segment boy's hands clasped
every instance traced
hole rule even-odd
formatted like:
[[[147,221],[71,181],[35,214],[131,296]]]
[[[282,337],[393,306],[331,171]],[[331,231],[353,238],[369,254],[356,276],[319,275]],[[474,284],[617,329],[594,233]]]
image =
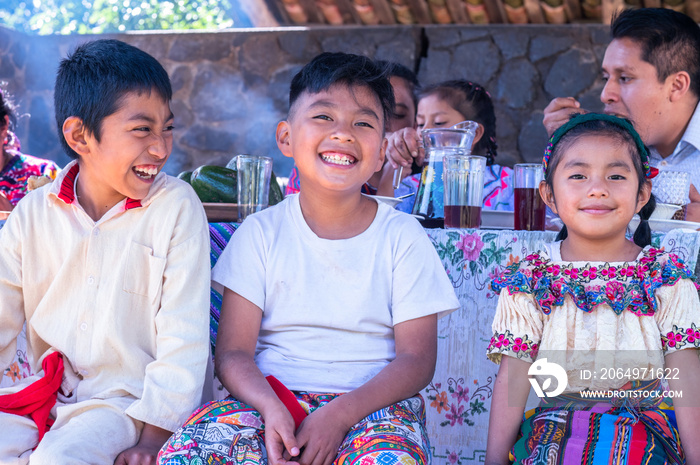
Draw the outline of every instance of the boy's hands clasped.
[[[297,440],[294,433],[295,428],[295,424],[291,415],[284,405],[280,402],[273,402],[268,408],[261,412],[265,421],[265,445],[267,450],[268,460],[271,465],[283,465],[292,461],[296,461],[300,452]]]
[[[284,406],[286,415],[274,413],[275,409],[269,415],[275,416],[265,417],[265,439],[269,462],[273,465],[282,465],[292,462],[296,462],[306,465],[330,465],[336,458],[340,447],[352,425],[348,425],[343,421],[332,403],[317,409],[304,419],[298,430],[294,433],[294,422]]]

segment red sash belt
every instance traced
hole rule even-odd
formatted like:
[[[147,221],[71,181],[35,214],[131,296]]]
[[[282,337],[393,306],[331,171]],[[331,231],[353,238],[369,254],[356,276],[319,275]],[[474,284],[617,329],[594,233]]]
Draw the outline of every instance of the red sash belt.
[[[53,352],[42,360],[44,376],[18,392],[4,395],[0,395],[0,412],[14,414],[23,416],[28,415],[37,425],[40,441],[54,421],[49,418],[50,411],[56,402],[57,396],[62,380],[64,368],[62,356],[59,352]]]
[[[279,399],[285,406],[292,416],[295,423],[295,428],[298,429],[300,425],[307,415],[306,411],[302,408],[295,396],[288,388],[273,376],[269,374],[266,379]]]

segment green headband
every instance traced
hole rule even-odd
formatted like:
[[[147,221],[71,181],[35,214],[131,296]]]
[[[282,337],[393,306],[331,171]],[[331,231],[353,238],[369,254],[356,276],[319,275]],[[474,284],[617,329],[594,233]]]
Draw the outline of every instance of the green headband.
[[[556,130],[550,139],[544,153],[543,162],[543,168],[546,176],[550,157],[555,146],[565,134],[577,126],[592,121],[604,121],[615,125],[621,128],[631,135],[634,141],[641,158],[643,170],[646,178],[652,178],[658,174],[658,169],[650,167],[648,150],[630,121],[616,116],[598,113],[586,113],[573,115],[568,122]]]

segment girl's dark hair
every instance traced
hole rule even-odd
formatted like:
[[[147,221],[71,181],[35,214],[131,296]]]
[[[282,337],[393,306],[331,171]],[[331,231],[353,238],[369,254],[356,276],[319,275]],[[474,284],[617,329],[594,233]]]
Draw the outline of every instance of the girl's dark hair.
[[[475,145],[473,150],[475,154],[486,156],[488,165],[492,165],[497,154],[496,131],[496,118],[493,103],[489,94],[484,87],[476,83],[465,80],[451,80],[428,86],[418,91],[418,99],[432,95],[436,95],[440,99],[449,103],[451,107],[463,115],[466,120],[471,120],[481,124],[484,129],[484,135]]]
[[[7,93],[3,88],[6,84],[5,82],[0,82],[0,128],[4,128],[4,122],[5,116],[9,116],[9,127],[8,129],[12,130],[16,123],[16,119],[14,111],[15,107],[13,103],[10,99]],[[0,148],[2,145],[3,141],[0,141]]]
[[[638,196],[642,191],[644,186],[648,181],[643,165],[640,147],[646,150],[637,134],[633,134],[624,127],[611,121],[607,119],[596,119],[583,122],[566,131],[551,148],[551,153],[545,174],[545,183],[553,194],[553,178],[563,153],[580,139],[589,135],[606,136],[618,142],[621,147],[626,147],[630,153],[638,181]],[[643,247],[651,244],[651,231],[648,221],[656,206],[655,198],[652,194],[649,200],[639,212],[640,222],[633,236],[633,240],[636,245]],[[568,234],[566,225],[564,225],[555,240],[564,240]],[[575,115],[572,120],[579,116]]]

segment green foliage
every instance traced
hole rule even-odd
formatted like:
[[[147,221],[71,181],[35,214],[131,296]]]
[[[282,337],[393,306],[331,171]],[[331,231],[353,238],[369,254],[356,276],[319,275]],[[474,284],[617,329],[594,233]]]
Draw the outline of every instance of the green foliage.
[[[96,34],[146,30],[218,29],[233,27],[233,7],[230,0],[175,0],[169,1],[147,0],[3,0],[3,6],[0,10],[0,23],[15,29],[34,34]]]

